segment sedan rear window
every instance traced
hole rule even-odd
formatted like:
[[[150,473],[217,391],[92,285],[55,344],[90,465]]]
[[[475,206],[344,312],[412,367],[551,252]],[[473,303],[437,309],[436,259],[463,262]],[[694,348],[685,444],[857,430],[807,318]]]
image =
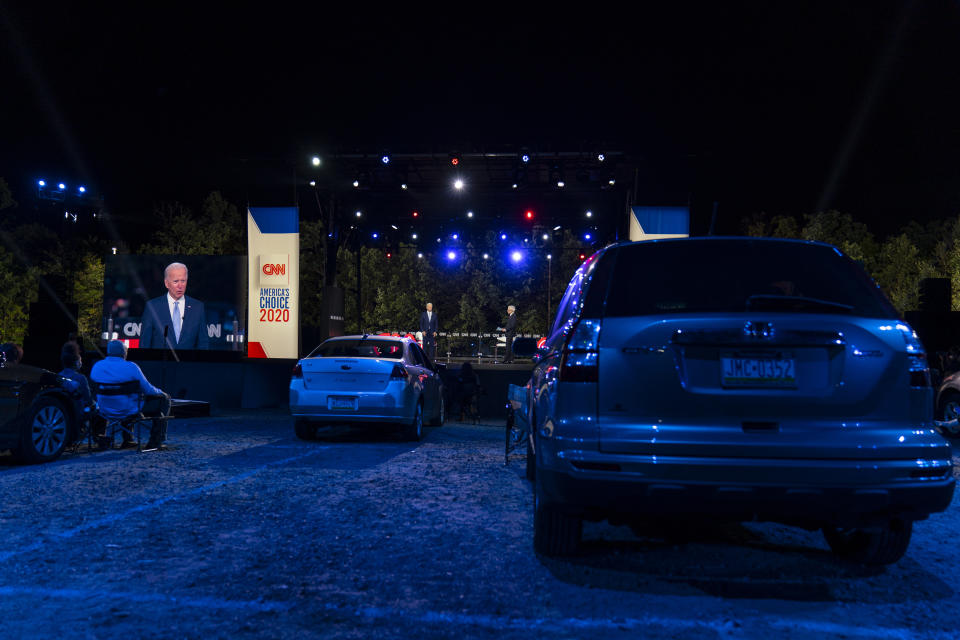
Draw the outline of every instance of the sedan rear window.
[[[879,318],[896,318],[898,314],[873,282],[855,262],[829,246],[794,242],[742,239],[723,239],[639,243],[619,248],[605,311],[606,315],[619,316],[706,312],[739,312],[753,310],[810,313],[836,313]]]
[[[309,357],[366,357],[396,359],[401,359],[403,354],[403,343],[396,341],[390,341],[371,339],[358,339],[354,340],[333,340],[322,343]]]

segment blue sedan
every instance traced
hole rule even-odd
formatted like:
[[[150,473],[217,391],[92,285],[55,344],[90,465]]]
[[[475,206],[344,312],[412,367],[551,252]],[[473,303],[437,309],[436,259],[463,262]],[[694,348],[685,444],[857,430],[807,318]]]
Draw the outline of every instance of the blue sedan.
[[[314,439],[317,426],[324,424],[391,423],[400,426],[404,437],[417,442],[422,438],[425,415],[435,425],[442,425],[445,418],[444,395],[439,365],[431,361],[416,342],[407,338],[384,336],[355,335],[328,339],[297,363],[290,381],[289,403],[297,437],[304,439]]]

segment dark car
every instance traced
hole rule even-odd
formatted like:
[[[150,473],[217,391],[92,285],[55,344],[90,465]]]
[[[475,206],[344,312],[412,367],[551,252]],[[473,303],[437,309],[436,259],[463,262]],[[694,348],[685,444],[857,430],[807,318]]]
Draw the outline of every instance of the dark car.
[[[79,421],[75,402],[68,388],[75,384],[56,374],[44,369],[25,365],[2,362],[0,366],[0,450],[10,450],[21,462],[36,463],[54,461],[77,439]]]
[[[712,517],[739,520],[769,520],[822,530],[835,554],[863,563],[886,564],[899,560],[909,545],[913,523],[949,506],[954,490],[950,445],[933,428],[933,390],[923,344],[858,264],[834,247],[823,243],[753,238],[689,238],[613,245],[587,259],[571,280],[534,369],[528,394],[535,482],[534,548],[545,555],[571,554],[579,547],[582,520],[606,519],[638,526],[670,516],[690,520]]]

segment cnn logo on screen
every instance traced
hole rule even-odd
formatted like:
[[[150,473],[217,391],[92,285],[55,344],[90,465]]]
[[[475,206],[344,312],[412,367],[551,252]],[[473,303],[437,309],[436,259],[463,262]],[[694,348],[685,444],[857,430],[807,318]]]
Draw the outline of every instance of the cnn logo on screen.
[[[285,285],[289,283],[289,256],[286,254],[262,254],[258,257],[259,271],[259,283],[262,285]]]

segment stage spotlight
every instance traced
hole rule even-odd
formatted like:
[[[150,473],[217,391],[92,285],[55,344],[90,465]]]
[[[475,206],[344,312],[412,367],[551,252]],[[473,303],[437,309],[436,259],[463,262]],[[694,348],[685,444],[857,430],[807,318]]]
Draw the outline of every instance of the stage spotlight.
[[[579,259],[582,261],[583,261],[587,258],[586,257],[585,253],[581,252],[579,255]]]
[[[457,240],[459,239],[459,235],[456,233],[455,233],[451,236],[453,240]]]
[[[321,164],[321,158],[318,156],[314,156],[312,159],[312,165],[318,168]]]
[[[458,178],[454,181],[453,185],[456,190],[462,190],[464,187],[464,182],[462,179]]]
[[[562,180],[558,180],[557,182],[557,186],[558,188],[562,188],[565,187],[565,182]]]
[[[512,184],[512,189],[517,189],[518,187],[519,186],[515,183]]]
[[[529,163],[530,159],[530,158],[529,154],[525,153],[523,153],[520,157],[521,161],[525,164]]]
[[[399,229],[396,225],[392,224],[390,225],[392,229],[397,230]]]
[[[358,188],[360,184],[358,180],[354,180],[352,184],[354,186],[352,187]]]
[[[488,253],[484,253],[482,257],[483,257],[484,261],[485,260],[489,259],[489,255]]]
[[[44,187],[46,186],[46,182],[43,180],[39,180],[38,182],[38,186],[40,187]]]
[[[402,183],[401,185],[401,189],[403,190],[407,190],[408,189],[408,185],[406,183]]]
[[[388,260],[392,258],[392,253],[388,251],[386,254],[386,257]]]
[[[553,228],[554,231],[558,231],[561,230],[562,226],[560,225],[558,225]]]
[[[585,213],[585,217],[590,218],[591,218],[593,214],[591,210],[587,210]]]
[[[414,218],[418,218],[420,214],[419,213],[418,211],[414,210],[412,213],[412,217]]]
[[[547,254],[547,257],[546,255],[547,260],[552,260],[552,254]]]
[[[513,263],[518,263],[522,260],[523,256],[522,252],[516,250],[512,252],[511,251],[510,257]]]
[[[418,236],[416,233],[413,233],[411,236],[412,239],[415,240],[419,237]]]
[[[450,164],[455,167],[459,165],[460,163],[460,159],[459,154],[453,153],[451,154],[450,155]]]
[[[112,254],[115,255],[117,254],[117,249],[116,247],[112,247]]]
[[[390,163],[390,159],[389,155],[383,155],[381,158],[381,162],[385,165],[386,165]]]
[[[422,259],[423,257],[423,253],[418,253],[417,256],[418,259]]]
[[[605,156],[603,153],[599,153],[597,156],[597,160],[600,162],[604,162],[605,160]]]
[[[379,237],[377,232],[373,232],[372,234],[372,238],[375,239],[377,239]]]
[[[81,193],[85,193],[86,189],[84,188],[86,187],[81,185],[78,189],[79,192]]]
[[[456,251],[452,251],[452,250],[447,252],[446,256],[449,261],[454,261],[457,257]]]
[[[501,241],[502,240],[506,240],[507,239],[507,235],[504,233],[503,232],[500,236]]]
[[[528,209],[525,213],[525,218],[528,220],[532,220],[534,216],[534,212],[532,210]]]
[[[467,213],[467,217],[469,218],[473,218],[474,214],[473,211],[468,211]]]
[[[542,235],[542,239],[545,241],[549,240],[549,235],[545,233]]]
[[[615,185],[616,180],[612,178],[608,180],[608,184],[611,186]]]
[[[584,239],[588,241],[592,239],[592,235],[589,233],[585,233],[584,235]]]
[[[358,209],[355,213],[355,216],[358,218],[362,217],[362,212],[359,210]]]
[[[310,184],[311,187],[315,187],[316,186],[316,182],[315,180],[311,180],[309,184]]]
[[[66,187],[67,186],[63,183],[60,183],[59,182],[58,187],[60,190],[64,190]]]

